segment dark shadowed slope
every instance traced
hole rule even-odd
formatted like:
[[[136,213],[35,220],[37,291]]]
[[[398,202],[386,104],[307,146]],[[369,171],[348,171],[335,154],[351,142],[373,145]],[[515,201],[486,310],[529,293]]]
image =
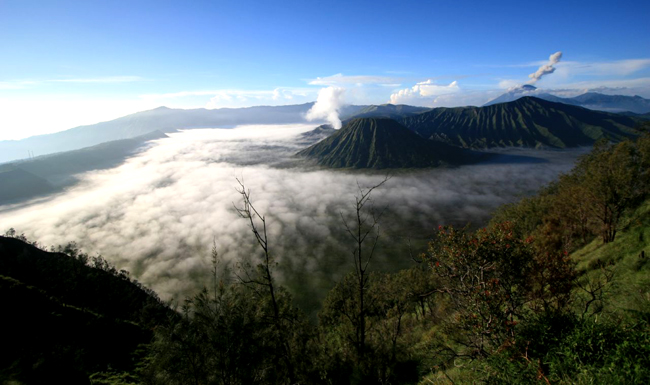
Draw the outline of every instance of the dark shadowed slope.
[[[421,114],[400,120],[404,125],[424,137],[463,147],[472,148],[507,147],[511,146],[522,147],[539,147],[562,148],[590,145],[602,138],[617,141],[636,136],[637,132],[634,128],[638,123],[638,119],[610,113],[595,111],[580,107],[551,102],[533,97],[524,97],[512,102],[482,107],[437,108]]]
[[[0,170],[0,204],[31,198],[42,195],[48,194],[54,192],[55,188],[46,180],[33,174],[21,169],[12,167],[6,167]]]
[[[643,120],[650,120],[650,112],[644,114],[640,114],[628,111],[626,111],[618,113],[625,116],[627,116],[640,119]]]
[[[14,383],[37,384],[46,383],[89,384],[88,377],[93,372],[113,370],[134,370],[133,355],[140,344],[151,342],[152,328],[174,314],[157,297],[153,292],[131,281],[125,272],[117,272],[102,260],[87,260],[82,254],[75,257],[59,253],[46,252],[15,238],[0,237],[0,297],[3,303],[3,327],[0,331],[0,338],[3,347],[0,351],[0,383]]]
[[[372,168],[376,169],[393,168],[411,168],[434,167],[447,164],[459,164],[468,163],[477,159],[478,154],[449,146],[445,144],[427,140],[410,131],[399,123],[391,119],[373,118],[359,118],[350,121],[336,133],[316,144],[296,154],[314,160],[320,165],[335,168]]]
[[[302,133],[297,136],[297,140],[298,144],[305,145],[310,145],[326,138],[337,132],[331,125],[327,124],[323,124],[310,131]]]
[[[135,153],[150,141],[167,137],[162,132],[156,131],[138,137],[108,142],[82,149],[42,156],[30,159],[0,165],[0,205],[10,203],[18,203],[29,199],[58,191],[77,182],[75,175],[83,172],[114,167],[122,163],[128,157]]]
[[[352,116],[350,116],[351,119],[356,118],[387,118],[396,120],[431,110],[431,108],[402,105],[385,104],[381,105],[373,105],[365,107]]]
[[[69,177],[75,174],[91,170],[111,168],[116,166],[123,162],[125,158],[137,152],[150,141],[168,137],[163,132],[155,131],[134,138],[112,141],[76,150],[41,156],[31,159],[12,162],[12,166],[23,169],[49,181],[56,186],[67,184]]]

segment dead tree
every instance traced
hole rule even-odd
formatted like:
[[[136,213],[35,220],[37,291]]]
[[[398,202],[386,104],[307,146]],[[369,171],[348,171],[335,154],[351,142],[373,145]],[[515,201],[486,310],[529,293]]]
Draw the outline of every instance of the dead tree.
[[[277,297],[278,293],[275,280],[272,273],[272,267],[274,260],[270,252],[265,216],[259,213],[252,203],[250,196],[250,190],[246,189],[242,179],[236,178],[239,185],[237,192],[241,195],[242,201],[242,207],[233,204],[239,216],[249,221],[250,228],[263,252],[261,262],[258,266],[258,274],[251,274],[250,270],[246,269],[243,276],[236,275],[240,282],[250,287],[259,295],[264,295],[264,291],[266,291],[270,299],[272,310],[271,324],[279,337],[282,350],[282,359],[286,367],[288,379],[290,384],[295,383],[295,374],[293,364],[292,351],[288,334],[289,330],[285,323],[286,319],[281,312]]]
[[[351,223],[346,219],[342,212],[340,214],[342,222],[347,232],[354,241],[355,247],[352,253],[355,267],[355,276],[357,281],[358,311],[356,315],[355,336],[356,350],[360,362],[365,354],[366,330],[366,312],[365,293],[368,289],[368,270],[369,264],[374,254],[380,234],[379,229],[379,221],[386,208],[377,212],[372,204],[371,197],[371,193],[389,180],[387,175],[381,182],[365,190],[357,183],[358,189],[358,193],[355,197],[355,211]],[[370,244],[365,248],[367,240]]]

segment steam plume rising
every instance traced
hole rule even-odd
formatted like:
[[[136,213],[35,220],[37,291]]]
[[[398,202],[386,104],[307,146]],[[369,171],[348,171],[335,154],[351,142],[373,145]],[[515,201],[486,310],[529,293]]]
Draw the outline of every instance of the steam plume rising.
[[[307,112],[306,116],[307,120],[325,119],[336,129],[340,129],[342,124],[339,115],[339,111],[343,104],[343,96],[345,89],[337,87],[331,86],[321,89],[319,92],[317,100],[313,107]]]
[[[551,55],[550,55],[548,63],[544,64],[545,65],[540,66],[536,72],[529,75],[530,81],[526,84],[533,84],[540,80],[544,75],[552,73],[556,70],[553,66],[559,62],[562,56],[562,52],[559,51]]]

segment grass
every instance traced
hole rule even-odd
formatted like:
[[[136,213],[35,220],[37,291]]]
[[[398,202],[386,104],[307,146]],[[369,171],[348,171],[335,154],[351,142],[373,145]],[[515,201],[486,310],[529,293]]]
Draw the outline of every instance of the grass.
[[[598,238],[572,254],[572,258],[577,262],[577,268],[581,276],[581,281],[602,279],[604,269],[612,271],[613,276],[606,290],[605,311],[650,311],[650,198],[622,221],[621,228],[616,237],[615,241],[608,244],[603,244],[602,240]],[[641,257],[643,251],[645,256]]]
[[[613,337],[607,339],[617,343],[615,352],[604,356],[607,363],[601,363],[605,367],[598,367],[599,363],[586,364],[576,372],[570,371],[566,375],[560,366],[553,372],[555,382],[565,384],[616,383],[624,380],[646,375],[641,372],[636,373],[632,369],[641,362],[633,354],[644,342],[640,341],[638,346],[633,343],[635,338],[645,336],[644,332],[632,331],[637,325],[645,325],[641,319],[650,320],[650,198],[633,211],[629,213],[621,222],[620,229],[614,242],[603,244],[602,239],[598,238],[571,254],[579,274],[579,282],[584,286],[596,286],[600,283],[605,283],[605,275],[611,272],[611,277],[602,289],[602,301],[596,301],[589,308],[588,316],[598,309],[602,311],[588,319],[582,329],[578,329],[571,335],[577,345],[583,347],[601,337],[607,325],[626,325],[620,337],[624,336],[628,333],[637,333],[627,337],[630,341],[623,341]],[[432,361],[430,367],[430,373],[422,378],[419,384],[462,384],[479,383],[486,380],[486,367],[478,361],[453,362],[450,368],[443,369]],[[438,327],[423,337],[422,345],[450,342],[445,340],[444,332]],[[576,298],[575,311],[578,316],[583,313],[585,301],[589,299],[589,294],[576,287]],[[631,362],[631,367],[624,370],[618,367],[614,370],[611,365],[619,366]],[[566,346],[562,349],[570,348],[571,341],[565,341]],[[587,325],[594,325],[594,335]],[[642,250],[646,256],[641,257]],[[570,355],[571,351],[563,351]]]

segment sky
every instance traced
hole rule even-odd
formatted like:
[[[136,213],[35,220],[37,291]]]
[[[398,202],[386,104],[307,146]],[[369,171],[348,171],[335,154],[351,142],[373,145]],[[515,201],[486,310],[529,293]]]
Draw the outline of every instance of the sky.
[[[369,104],[392,103],[431,106],[481,105],[512,87],[528,83],[562,96],[573,96],[589,90],[612,94],[650,96],[650,1],[547,1],[538,3],[515,1],[330,1],[326,2],[296,1],[60,1],[0,0],[0,140],[16,139],[109,120],[135,112],[163,106],[178,108],[212,108],[294,104],[315,101],[322,88],[335,87],[347,104]],[[561,59],[551,64],[551,70],[535,81],[528,76],[548,64],[555,53],[561,52]]]

